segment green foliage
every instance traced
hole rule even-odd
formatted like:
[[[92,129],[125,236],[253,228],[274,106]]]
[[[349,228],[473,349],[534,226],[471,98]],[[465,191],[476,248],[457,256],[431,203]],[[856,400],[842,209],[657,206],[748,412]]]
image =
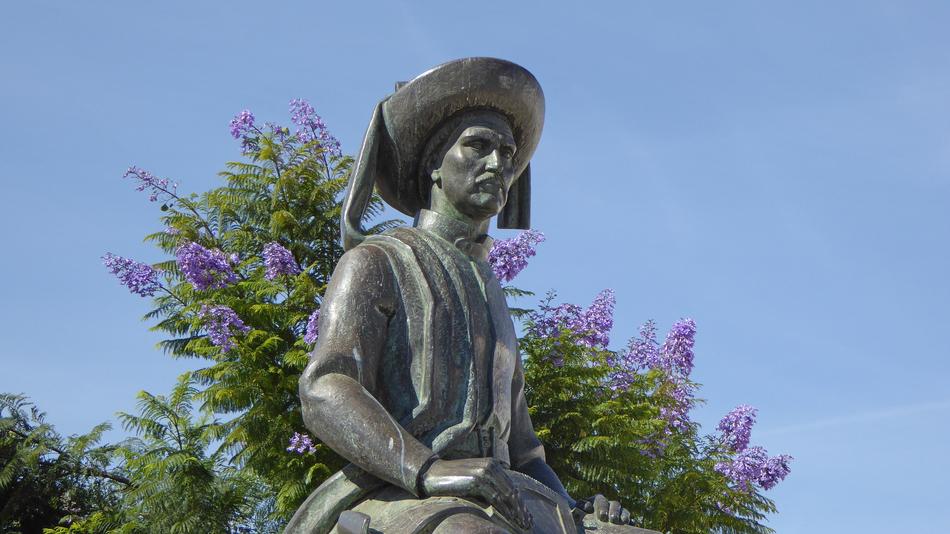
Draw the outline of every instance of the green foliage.
[[[526,395],[535,430],[545,447],[547,460],[571,494],[577,498],[585,498],[599,493],[623,503],[631,512],[636,524],[664,532],[705,534],[711,532],[734,533],[767,533],[773,531],[760,523],[767,513],[775,512],[774,504],[756,491],[732,488],[724,476],[714,469],[716,462],[728,459],[729,453],[716,440],[698,436],[698,425],[691,424],[679,429],[671,428],[661,416],[661,409],[674,406],[669,377],[663,371],[651,370],[635,374],[626,387],[615,387],[612,378],[618,368],[615,353],[579,344],[577,335],[565,328],[559,337],[533,336],[530,327],[520,346],[525,358]]]
[[[117,472],[112,472],[110,464],[117,448],[113,445],[98,445],[102,435],[109,428],[108,424],[99,425],[86,434],[63,438],[45,420],[45,415],[23,396],[4,393],[0,395],[0,533],[40,534],[44,529],[114,507],[118,501],[117,492],[129,484],[129,480]]]
[[[239,532],[241,526],[253,521],[258,511],[257,503],[266,500],[268,490],[252,471],[236,469],[230,462],[224,447],[215,447],[229,432],[230,423],[222,423],[205,413],[195,416],[192,403],[198,392],[188,375],[183,375],[168,396],[158,396],[145,392],[139,394],[138,415],[119,413],[123,427],[139,436],[128,441],[122,449],[125,469],[134,484],[124,491],[122,512],[116,520],[117,525],[109,532],[132,533],[163,532],[179,534],[222,533]]]
[[[316,141],[302,143],[288,131],[271,129],[269,133],[254,129],[244,136],[246,161],[228,163],[221,175],[225,184],[200,195],[180,196],[165,189],[162,220],[166,228],[146,238],[171,256],[184,244],[195,243],[237,258],[233,265],[237,280],[221,288],[199,290],[192,286],[173,259],[159,263],[165,282],[146,318],[169,337],[159,345],[174,358],[197,358],[206,365],[180,381],[168,397],[140,395],[140,415],[121,414],[124,426],[142,436],[121,449],[121,467],[132,481],[120,503],[108,502],[98,511],[58,529],[57,534],[72,532],[229,532],[241,527],[264,533],[283,523],[315,487],[342,466],[344,460],[318,441],[313,450],[302,454],[287,452],[289,437],[303,430],[297,383],[312,347],[303,340],[309,317],[317,310],[335,264],[342,254],[339,239],[340,200],[353,159],[327,154]],[[625,503],[641,526],[679,533],[770,533],[761,521],[776,507],[753,488],[735,489],[714,467],[732,456],[714,439],[701,437],[694,423],[672,429],[661,413],[676,405],[671,378],[658,370],[636,373],[625,387],[613,386],[618,364],[614,352],[587,347],[567,329],[557,337],[527,336],[520,341],[525,360],[526,393],[534,425],[546,449],[547,459],[572,494],[580,498],[600,493]],[[230,348],[212,342],[209,321],[202,308],[227,305],[250,330],[233,332]],[[290,250],[301,273],[267,278],[262,251],[272,241]],[[367,211],[370,218],[379,216],[383,204],[374,196]],[[508,297],[531,295],[527,291],[506,287]],[[397,224],[388,220],[369,229],[380,232]],[[529,310],[511,309],[515,318],[530,318]],[[193,417],[193,402],[201,403],[201,417]],[[223,422],[208,414],[225,416]]]
[[[188,241],[240,258],[234,268],[238,281],[220,289],[197,290],[187,282],[174,260],[155,265],[165,273],[164,292],[155,298],[155,308],[145,317],[157,322],[153,328],[172,336],[161,342],[161,347],[174,357],[194,357],[209,363],[193,375],[199,386],[194,396],[206,410],[231,417],[219,437],[235,466],[251,468],[276,491],[276,511],[286,519],[319,483],[344,465],[342,459],[322,444],[305,456],[290,455],[286,449],[291,434],[305,430],[300,413],[297,382],[308,360],[309,345],[302,340],[309,316],[317,308],[335,264],[343,252],[339,242],[340,200],[353,159],[333,156],[323,151],[316,141],[302,143],[284,133],[259,133],[246,153],[250,161],[228,163],[221,175],[226,184],[203,194],[184,197],[171,194],[163,208],[166,230],[146,237],[170,255]],[[202,306],[228,305],[251,330],[234,338],[235,347],[227,351],[213,344],[207,335],[209,326],[200,313]],[[302,269],[300,274],[267,279],[261,250],[273,241],[288,249]],[[382,203],[374,197],[367,211],[371,218],[381,212]],[[388,221],[369,229],[378,232],[396,224]]]
[[[168,397],[141,392],[138,415],[119,414],[125,428],[140,436],[115,445],[97,445],[108,425],[100,425],[85,435],[62,438],[44,421],[43,414],[21,396],[0,394],[0,457],[2,464],[0,532],[32,534],[147,534],[152,533],[187,534],[229,534],[241,532],[277,533],[280,526],[272,520],[274,500],[268,487],[250,470],[236,469],[218,445],[228,426],[203,414],[196,418],[192,402],[197,391],[188,376],[183,376]]]

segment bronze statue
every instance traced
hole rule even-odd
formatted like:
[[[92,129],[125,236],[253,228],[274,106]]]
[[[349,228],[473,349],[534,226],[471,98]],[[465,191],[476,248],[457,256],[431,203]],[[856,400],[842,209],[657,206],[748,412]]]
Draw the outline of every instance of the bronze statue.
[[[321,308],[320,337],[299,384],[304,420],[311,432],[352,463],[320,486],[299,509],[286,530],[294,533],[409,532],[574,533],[599,518],[599,532],[636,532],[625,509],[601,496],[581,503],[574,502],[545,460],[544,450],[533,429],[524,396],[524,379],[515,331],[502,289],[486,261],[492,240],[486,234],[492,216],[502,228],[529,228],[530,211],[530,159],[541,136],[545,100],[537,80],[526,69],[504,60],[471,57],[443,64],[403,85],[377,105],[350,180],[341,219],[345,253],[336,267]],[[389,205],[415,218],[413,228],[399,228],[374,236],[365,236],[359,224],[374,187]]]

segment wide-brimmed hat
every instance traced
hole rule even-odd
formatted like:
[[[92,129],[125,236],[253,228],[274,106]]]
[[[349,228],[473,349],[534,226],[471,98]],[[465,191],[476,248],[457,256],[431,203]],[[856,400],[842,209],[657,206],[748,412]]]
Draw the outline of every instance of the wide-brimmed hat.
[[[508,201],[498,219],[498,227],[527,229],[530,223],[530,176],[529,163],[539,141],[544,121],[544,95],[536,78],[521,66],[501,59],[477,57],[461,59],[442,64],[399,86],[396,91],[377,105],[352,172],[344,204],[342,227],[344,248],[348,249],[362,241],[361,219],[371,196],[373,184],[386,202],[403,213],[413,216],[428,205],[428,184],[422,170],[424,153],[428,141],[446,121],[464,112],[485,109],[500,113],[507,119],[517,146],[513,161],[516,180],[509,192]]]

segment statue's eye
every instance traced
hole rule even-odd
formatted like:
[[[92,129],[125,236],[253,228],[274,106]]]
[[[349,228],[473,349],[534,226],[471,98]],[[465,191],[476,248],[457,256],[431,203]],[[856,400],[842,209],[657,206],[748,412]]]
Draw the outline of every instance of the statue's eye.
[[[472,139],[466,142],[466,146],[472,149],[477,152],[482,152],[486,150],[489,144],[485,141],[480,139]]]
[[[508,146],[504,146],[500,148],[501,155],[506,159],[512,159],[515,151],[512,147]]]

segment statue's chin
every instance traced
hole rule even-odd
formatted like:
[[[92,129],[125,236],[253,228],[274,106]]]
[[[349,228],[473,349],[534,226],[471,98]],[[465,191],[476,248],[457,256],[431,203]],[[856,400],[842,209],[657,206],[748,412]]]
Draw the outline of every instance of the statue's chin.
[[[469,211],[483,219],[491,218],[500,213],[504,206],[504,199],[495,193],[487,192],[479,192],[474,194],[470,197],[471,205]]]

